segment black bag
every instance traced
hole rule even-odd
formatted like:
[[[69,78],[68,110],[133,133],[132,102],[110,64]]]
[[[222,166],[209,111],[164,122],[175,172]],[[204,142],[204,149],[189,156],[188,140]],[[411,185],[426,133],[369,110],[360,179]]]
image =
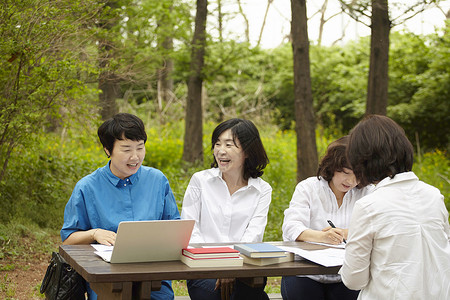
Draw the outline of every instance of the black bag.
[[[82,276],[75,271],[58,253],[54,252],[52,254],[52,258],[48,267],[40,288],[40,292],[41,294],[45,293],[46,299],[55,300],[74,300],[85,299],[86,287],[86,283]]]

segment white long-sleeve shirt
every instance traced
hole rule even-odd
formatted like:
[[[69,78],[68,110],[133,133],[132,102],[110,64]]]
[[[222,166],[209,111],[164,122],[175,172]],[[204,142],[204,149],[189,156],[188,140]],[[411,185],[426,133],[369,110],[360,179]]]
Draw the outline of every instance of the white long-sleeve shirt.
[[[282,227],[284,241],[295,241],[298,236],[306,229],[321,230],[329,225],[326,220],[330,220],[339,228],[348,228],[354,204],[359,199],[369,193],[372,186],[360,189],[354,188],[347,192],[344,196],[342,204],[339,208],[336,198],[327,181],[316,177],[310,177],[298,183],[294,192],[288,208],[284,211],[284,221]]]
[[[336,227],[346,229],[349,225],[352,211],[356,201],[369,193],[374,186],[369,186],[361,189],[353,188],[344,195],[343,202],[339,208],[337,200],[327,181],[322,178],[320,180],[316,177],[310,177],[298,183],[294,192],[288,208],[284,212],[284,219],[282,227],[284,241],[295,241],[300,234],[306,229],[321,230],[329,226],[326,220],[331,220]],[[306,276],[317,281],[325,283],[340,282],[340,276],[336,275],[317,275],[313,276]]]
[[[267,223],[267,216],[271,200],[272,189],[270,185],[260,178],[249,178],[247,186],[243,187],[231,195],[219,169],[213,168],[194,173],[186,190],[183,202],[181,216],[182,219],[194,219],[196,222],[191,236],[190,243],[246,242],[261,242],[263,238],[265,227]]]
[[[378,183],[373,193],[359,200],[355,205],[349,230],[349,234],[344,263],[340,271],[344,284],[351,289],[361,289],[358,299],[396,299],[421,300],[425,299],[446,300],[450,299],[450,232],[448,220],[449,216],[441,194],[438,189],[418,180],[417,176],[412,172],[399,173],[392,179],[388,177]]]

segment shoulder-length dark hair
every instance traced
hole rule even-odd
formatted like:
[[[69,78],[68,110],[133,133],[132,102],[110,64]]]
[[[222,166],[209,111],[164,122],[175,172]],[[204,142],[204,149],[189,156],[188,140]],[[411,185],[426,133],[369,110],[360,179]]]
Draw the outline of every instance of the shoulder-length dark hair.
[[[331,181],[333,177],[335,172],[341,172],[344,168],[351,169],[350,165],[347,160],[346,154],[346,150],[349,140],[348,136],[344,136],[329,144],[326,152],[319,165],[317,173],[317,177],[321,176],[324,179],[329,182]]]
[[[406,136],[404,130],[394,121],[386,116],[378,115],[369,115],[357,124],[351,131],[349,137],[349,144],[347,150],[347,154],[354,173],[361,186],[365,186],[372,183],[376,183],[389,176],[392,178],[399,173],[411,171],[413,164],[413,146]]]
[[[246,156],[244,163],[244,172],[243,176],[245,180],[249,179],[250,177],[255,178],[259,177],[263,174],[263,170],[269,162],[269,160],[263,145],[258,131],[255,125],[251,121],[237,118],[233,118],[219,124],[214,130],[212,134],[211,145],[211,150],[214,151],[214,146],[223,132],[230,129],[235,144],[236,146],[236,139],[238,140]],[[214,160],[210,167],[218,167],[218,164],[213,154]]]

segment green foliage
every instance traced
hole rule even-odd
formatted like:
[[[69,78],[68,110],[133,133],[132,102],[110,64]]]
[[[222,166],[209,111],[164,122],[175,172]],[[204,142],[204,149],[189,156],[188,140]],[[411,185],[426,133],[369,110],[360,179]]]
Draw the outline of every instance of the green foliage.
[[[62,225],[64,208],[77,181],[107,163],[107,158],[97,140],[95,129],[78,128],[67,131],[65,135],[46,134],[35,138],[41,141],[32,148],[22,149],[11,158],[11,170],[1,183],[0,224],[33,224],[58,230]],[[257,124],[270,161],[262,176],[273,188],[272,201],[265,234],[265,240],[281,240],[281,226],[284,216],[284,211],[289,205],[296,183],[296,135],[293,130],[279,131],[276,126]],[[216,123],[207,122],[204,127],[204,163],[200,165],[186,165],[181,159],[184,128],[183,121],[164,126],[147,123],[148,140],[146,144],[147,155],[143,164],[160,169],[169,180],[180,211],[185,190],[193,173],[208,168],[212,160],[210,137]],[[445,198],[447,206],[450,210],[450,173],[448,153],[436,150],[416,157],[414,170],[420,179],[440,189]],[[338,136],[335,132],[319,128],[316,133],[319,157],[323,155],[328,144]],[[0,242],[10,239],[0,233]]]
[[[188,44],[189,43],[192,19],[190,14],[191,4],[176,0],[144,1],[122,0],[115,9],[114,15],[117,20],[111,28],[101,31],[105,38],[112,40],[115,46],[114,52],[115,69],[116,75],[121,77],[123,90],[132,90],[147,89],[149,84],[153,85],[154,90],[151,92],[156,92],[156,71],[165,65],[167,59],[172,59],[176,56],[185,54],[184,51],[189,51],[183,47],[174,49],[173,45],[169,46],[164,44],[168,39]]]
[[[79,179],[107,162],[94,133],[99,123],[96,109],[91,108],[98,96],[96,88],[98,71],[111,71],[119,75],[123,98],[119,103],[121,111],[129,111],[141,116],[147,125],[149,136],[145,164],[161,169],[171,182],[179,207],[191,175],[195,172],[208,167],[211,160],[209,140],[213,127],[221,120],[237,116],[252,119],[260,128],[271,161],[263,176],[274,188],[273,200],[266,237],[273,239],[280,237],[278,223],[295,187],[295,147],[292,66],[292,49],[288,43],[271,50],[252,48],[247,44],[230,41],[219,42],[209,37],[204,73],[204,165],[186,165],[181,161],[184,130],[183,117],[185,112],[186,80],[188,72],[192,18],[189,12],[193,4],[185,1],[142,1],[122,0],[105,3],[92,0],[61,1],[7,0],[0,6],[0,165],[9,167],[0,174],[0,221],[6,224],[13,220],[28,220],[41,226],[56,228],[61,225],[64,206],[75,184]],[[445,32],[440,35],[423,36],[401,33],[391,34],[390,81],[388,114],[404,127],[410,139],[426,153],[435,148],[446,149],[449,144],[450,108],[448,104],[450,85],[449,34]],[[369,53],[369,38],[363,38],[342,46],[323,47],[314,45],[310,47],[312,86],[317,123],[318,152],[322,153],[331,139],[349,130],[364,113]],[[157,72],[168,58],[175,60],[174,82],[176,100],[161,108],[157,101]],[[116,55],[100,70],[98,66],[99,52],[97,41],[105,39],[114,42]],[[447,195],[448,173],[439,170],[442,188]],[[447,162],[448,153],[435,151],[431,158]],[[174,38],[173,48],[165,48],[161,43],[167,38]],[[60,133],[43,133],[48,129],[60,126]],[[154,121],[163,116],[167,122],[164,127]],[[432,159],[425,154],[422,161]]]
[[[351,42],[344,46],[325,47],[311,45],[310,50],[311,70],[312,92],[317,123],[326,128],[337,128],[341,131],[348,131],[365,112],[365,93],[367,85],[367,79],[369,60],[369,49],[368,39],[362,39],[357,42]],[[270,100],[280,113],[275,116],[276,122],[284,129],[292,128],[295,117],[294,110],[293,78],[292,69],[292,49],[286,45],[276,49],[279,69],[271,71],[275,73],[272,82],[268,85],[275,90]]]
[[[75,184],[81,178],[107,162],[106,157],[95,138],[95,132],[87,132],[86,137],[70,132],[65,137],[54,134],[47,134],[36,138],[39,142],[27,148],[21,148],[12,155],[10,162],[10,166],[3,181],[0,182],[0,195],[2,200],[0,204],[0,220],[4,225],[16,219],[19,223],[26,221],[43,227],[58,228],[63,224],[63,210]]]
[[[293,66],[292,51],[292,47],[286,44],[274,49],[268,53],[266,60],[270,62],[271,69],[268,73],[267,84],[264,86],[270,96],[269,101],[275,109],[274,120],[279,125],[282,130],[291,129],[294,127],[295,114],[294,107]]]
[[[450,54],[448,50],[450,46],[450,36],[447,31],[442,36],[434,35],[426,37],[416,36],[412,34],[402,35],[398,34],[394,35],[393,40],[391,60],[394,67],[390,75],[390,91],[389,96],[392,104],[388,108],[388,115],[397,121],[405,130],[410,139],[423,148],[430,149],[437,148],[450,150],[450,134],[448,130],[450,126]]]
[[[367,82],[367,76],[369,68],[369,41],[366,37],[356,42],[351,42],[342,47],[311,47],[311,60],[312,86],[315,109],[318,123],[326,128],[338,127],[344,132],[348,132],[364,113],[365,109]]]
[[[84,97],[82,102],[80,96],[93,92],[85,82],[90,75],[94,73],[91,63],[80,56],[78,44],[77,34],[87,30],[85,26],[95,15],[95,3],[88,1],[59,1],[57,7],[53,1],[17,1],[5,0],[0,7],[0,77],[0,163],[3,169],[0,175],[1,180],[7,167],[9,158],[16,147],[33,145],[33,133],[46,126],[53,125],[54,121],[60,117],[63,106],[66,113],[70,111],[79,113],[85,111],[87,104]],[[91,10],[91,14],[87,14],[87,9]]]
[[[267,90],[267,83],[271,81],[271,77],[281,66],[277,64],[276,55],[267,53],[259,48],[250,48],[247,43],[239,43],[231,41],[216,42],[209,40],[203,73],[203,79],[205,89],[204,112],[205,120],[217,122],[236,116],[255,119],[267,116],[270,111],[268,110],[269,100],[274,90]],[[174,79],[178,82],[186,81],[189,69],[189,56],[178,56],[175,65]]]
[[[445,33],[426,36],[420,36],[409,33],[392,33],[390,37],[389,86],[388,115],[398,122],[405,130],[410,140],[415,142],[418,135],[420,146],[428,150],[436,148],[447,149],[450,145],[450,134],[447,129],[450,125],[450,106],[448,102],[450,94],[450,58],[448,50],[450,45],[450,36],[447,29]],[[310,46],[312,88],[316,120],[319,126],[329,129],[333,128],[340,132],[347,132],[364,116],[367,88],[367,79],[369,67],[369,38],[362,38],[357,41],[348,43],[343,46]],[[266,61],[275,61],[278,66],[272,68],[272,64],[268,64],[269,75],[265,77],[265,90],[270,102],[277,109],[273,119],[283,129],[293,128],[294,120],[294,105],[292,63],[292,50],[286,44],[266,53]]]
[[[34,224],[25,220],[15,220],[15,222],[11,222],[5,225],[0,223],[0,259],[8,258],[18,258],[26,256],[31,257],[38,256],[42,253],[51,253],[51,251],[56,251],[55,246],[55,238],[58,234],[55,230],[45,229],[45,230]],[[16,268],[22,268],[27,267],[20,264],[15,264],[3,265],[1,271],[12,270]]]
[[[265,130],[261,132],[263,143],[267,152],[270,162],[266,169],[262,178],[272,186],[272,200],[269,212],[264,238],[266,241],[282,240],[281,233],[281,224],[284,217],[284,211],[289,205],[296,183],[296,134],[292,131],[276,131],[268,132]]]
[[[450,162],[448,153],[437,150],[435,151],[426,153],[420,156],[416,156],[415,162],[413,166],[413,170],[419,179],[439,189],[444,196],[447,209],[450,211]]]

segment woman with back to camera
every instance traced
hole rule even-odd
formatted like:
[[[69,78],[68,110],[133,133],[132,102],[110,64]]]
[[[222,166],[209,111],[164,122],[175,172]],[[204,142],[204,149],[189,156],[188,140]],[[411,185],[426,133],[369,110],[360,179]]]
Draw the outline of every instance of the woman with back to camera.
[[[271,199],[272,187],[260,177],[269,161],[262,143],[258,130],[251,121],[235,118],[223,122],[216,127],[212,135],[212,143],[213,159],[212,168],[195,173],[192,177],[185,193],[181,215],[182,219],[192,219],[196,221],[191,238],[190,243],[232,243],[261,242],[267,222],[267,216]],[[253,288],[234,278],[214,279],[187,280],[189,296],[194,300],[235,299],[268,299],[263,287]]]
[[[348,136],[344,136],[329,145],[326,152],[319,165],[317,176],[306,179],[297,184],[288,209],[285,210],[285,215],[282,227],[284,241],[306,241],[333,244],[339,244],[347,239],[349,222],[355,202],[362,197],[370,192],[370,187],[360,189],[357,187],[358,183],[346,157],[346,149],[348,142]],[[310,276],[286,276],[282,278],[281,287],[282,296],[284,300],[301,299],[334,299],[339,300],[354,299],[358,298],[358,291],[349,290],[342,282],[339,275],[312,275]],[[329,219],[337,228],[332,228],[328,223]]]
[[[412,170],[413,162],[413,148],[404,131],[396,122],[386,116],[371,115],[365,118],[352,129],[347,152],[355,174],[361,185],[376,184],[374,191],[356,203],[354,209],[349,228],[349,241],[346,248],[344,263],[339,272],[345,285],[352,289],[361,289],[359,299],[418,299],[450,300],[450,228],[448,220],[449,215],[444,203],[444,198],[438,189],[419,180]]]

